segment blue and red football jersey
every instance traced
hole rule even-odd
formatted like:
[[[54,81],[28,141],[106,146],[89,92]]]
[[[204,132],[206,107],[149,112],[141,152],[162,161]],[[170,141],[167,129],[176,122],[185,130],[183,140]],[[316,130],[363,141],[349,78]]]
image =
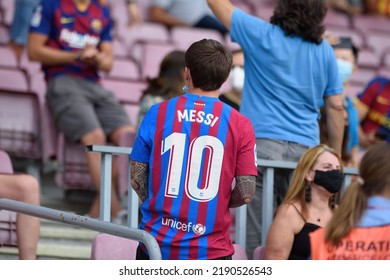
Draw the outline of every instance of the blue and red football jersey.
[[[112,42],[111,34],[112,22],[108,8],[102,5],[96,0],[92,0],[87,10],[83,11],[78,9],[72,0],[42,0],[41,4],[37,6],[33,15],[30,25],[30,32],[43,34],[48,36],[47,46],[60,50],[71,51],[77,51],[81,50],[87,45],[97,46],[104,41]],[[96,68],[82,63],[72,63],[74,64],[52,66],[44,65],[43,68],[46,76],[46,80],[49,80],[56,76],[64,74],[76,76],[95,81],[99,78]]]
[[[140,127],[131,155],[132,160],[149,164],[149,196],[141,206],[142,217],[141,228],[152,234],[157,240],[161,247],[163,259],[213,259],[233,255],[234,249],[229,234],[231,218],[228,206],[230,199],[234,177],[248,175],[257,176],[256,157],[256,141],[253,129],[249,120],[238,112],[216,98],[200,96],[189,93],[152,106],[146,115]]]

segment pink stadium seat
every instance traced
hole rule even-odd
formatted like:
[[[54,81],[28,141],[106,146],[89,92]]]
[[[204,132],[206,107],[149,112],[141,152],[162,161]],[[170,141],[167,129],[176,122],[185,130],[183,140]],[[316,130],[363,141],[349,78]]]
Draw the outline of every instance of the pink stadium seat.
[[[134,60],[121,58],[122,59],[114,59],[113,67],[111,71],[107,73],[107,77],[111,78],[129,80],[135,81],[140,80],[140,70],[138,65]]]
[[[12,22],[14,13],[14,0],[4,0],[0,1],[1,8],[3,12],[3,23],[8,26],[10,26]]]
[[[367,34],[373,31],[376,32],[374,31],[390,32],[390,19],[385,17],[380,16],[368,15],[361,15],[357,16],[353,16],[353,22],[354,28],[360,30],[365,33]]]
[[[368,47],[372,49],[379,56],[381,56],[386,52],[384,51],[390,47],[390,37],[389,35],[390,31],[386,32],[369,32],[367,35],[367,41]]]
[[[327,14],[325,18],[324,23],[326,27],[332,26],[336,27],[340,27],[349,28],[352,24],[350,21],[349,17],[345,14],[344,13],[336,12],[332,10],[328,10]]]
[[[360,67],[372,69],[377,70],[381,65],[381,58],[378,54],[373,51],[369,49],[363,49],[359,51],[358,58],[358,66]]]
[[[138,241],[132,240],[125,238],[120,237],[107,234],[99,234],[93,239],[92,243],[91,258],[93,260],[135,260],[136,256],[136,252],[138,245]]]
[[[241,246],[237,244],[234,244],[235,253],[233,254],[232,259],[233,260],[248,260],[248,257],[246,252],[244,248]]]
[[[16,225],[16,213],[4,210],[0,210],[0,246],[17,246]],[[0,173],[7,174],[13,174],[13,169],[10,157],[4,150],[0,150]]]
[[[135,56],[138,56],[139,62],[141,66],[141,77],[143,80],[147,78],[153,78],[157,76],[159,70],[160,64],[164,57],[170,52],[176,49],[174,45],[170,44],[155,43],[149,42],[145,42],[143,43],[137,44],[136,49],[138,49],[138,55],[135,54]]]
[[[118,59],[119,58],[129,57],[129,52],[127,48],[126,47],[125,43],[123,42],[118,38],[114,38],[112,43],[113,45],[113,52],[114,58]]]
[[[138,81],[127,81],[105,78],[101,80],[102,85],[107,89],[113,92],[122,104],[139,104],[142,95],[142,91],[146,88],[146,83]]]
[[[27,158],[38,159],[41,157],[40,106],[39,96],[29,90],[26,77],[23,72],[17,70],[5,69],[0,69],[0,102],[0,148],[14,155]]]
[[[224,38],[218,31],[210,29],[179,26],[171,28],[171,33],[172,41],[176,47],[176,48],[181,50],[186,51],[190,45],[196,41],[206,38],[207,39],[213,39],[218,41],[223,44],[225,43]]]
[[[14,53],[11,49],[6,46],[0,46],[0,67],[5,67],[16,68],[18,67],[18,63],[16,57]]]
[[[117,26],[118,30],[118,33],[125,44],[128,50],[132,52],[132,48],[135,42],[145,42],[168,43],[170,40],[170,35],[168,29],[164,25],[156,23],[148,22],[144,22],[142,25],[130,26],[126,24],[121,24]]]
[[[0,45],[6,45],[9,41],[9,32],[7,27],[3,25],[0,25]]]
[[[35,77],[40,74],[43,75],[41,64],[37,62],[31,61],[28,57],[27,51],[24,51],[21,57],[20,62],[20,68],[24,69],[26,72],[28,76],[30,81],[33,82]]]
[[[253,254],[253,259],[256,260],[265,260],[265,252],[266,248],[265,245],[261,245],[261,246],[256,247]]]

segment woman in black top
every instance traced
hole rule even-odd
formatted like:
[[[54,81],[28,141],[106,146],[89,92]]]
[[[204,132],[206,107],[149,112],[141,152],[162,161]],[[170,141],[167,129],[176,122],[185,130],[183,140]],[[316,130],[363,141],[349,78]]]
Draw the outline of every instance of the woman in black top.
[[[300,159],[294,173],[292,180],[285,198],[281,205],[278,208],[273,222],[267,236],[266,245],[266,259],[308,259],[310,255],[310,246],[309,233],[321,227],[324,227],[331,217],[335,206],[335,197],[341,189],[343,181],[342,168],[342,162],[336,152],[332,149],[325,145],[319,145],[309,149]]]

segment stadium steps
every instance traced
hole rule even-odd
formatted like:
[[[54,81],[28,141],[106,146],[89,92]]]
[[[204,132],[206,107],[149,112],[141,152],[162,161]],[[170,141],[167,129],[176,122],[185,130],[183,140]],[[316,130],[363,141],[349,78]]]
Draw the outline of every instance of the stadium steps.
[[[92,239],[96,236],[97,232],[91,230],[79,228],[42,219],[41,221],[40,238],[38,245],[37,258],[43,260],[57,259],[70,260],[88,260],[91,256],[91,245]],[[8,247],[0,247],[0,259],[18,259],[18,252],[16,248]]]

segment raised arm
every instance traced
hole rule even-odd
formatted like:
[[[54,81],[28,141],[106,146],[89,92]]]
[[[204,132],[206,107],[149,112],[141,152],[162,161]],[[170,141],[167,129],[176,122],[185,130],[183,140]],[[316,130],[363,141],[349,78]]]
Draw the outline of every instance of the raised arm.
[[[208,4],[210,8],[213,12],[214,14],[229,31],[230,31],[231,20],[234,8],[234,5],[228,0],[208,0]]]
[[[149,195],[148,188],[149,164],[135,161],[131,161],[131,183],[132,187],[139,197],[139,198],[143,204]]]
[[[328,96],[325,100],[325,108],[327,116],[327,126],[329,142],[329,146],[336,150],[340,156],[341,155],[342,149],[343,135],[344,137],[345,121],[343,111],[342,95],[341,94],[337,95]]]
[[[251,202],[254,196],[256,187],[256,177],[254,176],[240,176],[236,177],[236,185],[232,192],[231,197],[229,204],[229,207],[232,208],[238,207]]]

